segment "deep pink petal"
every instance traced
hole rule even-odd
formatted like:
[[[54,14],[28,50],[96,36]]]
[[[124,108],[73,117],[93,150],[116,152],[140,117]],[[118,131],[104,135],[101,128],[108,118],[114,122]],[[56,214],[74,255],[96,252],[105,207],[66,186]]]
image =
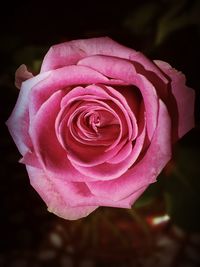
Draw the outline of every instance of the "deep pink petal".
[[[104,147],[106,146],[101,146],[101,142],[96,141],[90,146],[82,142],[78,142],[73,136],[70,132],[69,127],[67,125],[66,117],[62,118],[63,111],[59,117],[59,113],[56,122],[56,131],[58,139],[62,145],[68,152],[68,158],[72,161],[76,162],[79,165],[91,166],[96,165],[103,162],[107,160],[116,154],[122,146],[120,141],[122,137],[121,131],[118,131],[117,135],[113,136],[113,141],[110,146]],[[104,107],[105,106],[108,111],[112,112],[112,109],[107,105],[97,100],[93,103],[98,102]],[[117,117],[120,125],[119,119],[118,114],[112,113]],[[108,134],[112,133],[112,130],[108,129]],[[106,137],[105,133],[102,137]],[[112,136],[109,137],[112,138]],[[115,144],[115,146],[112,145]],[[112,148],[113,149],[107,149]]]
[[[102,181],[110,180],[114,179],[118,180],[118,177],[122,176],[134,163],[137,159],[142,149],[145,137],[146,129],[145,125],[141,122],[141,132],[136,141],[133,148],[131,143],[131,153],[126,154],[126,158],[120,161],[121,153],[123,153],[123,149],[118,150],[120,151],[116,154],[116,158],[113,159],[119,162],[117,164],[113,163],[109,163],[113,161],[111,157],[110,162],[105,162],[96,166],[90,167],[90,168],[79,165],[78,165],[72,161],[72,165],[81,173],[97,180]],[[124,154],[122,154],[122,157],[124,157]]]
[[[67,123],[63,118],[64,111],[67,107],[69,105],[76,101],[76,103],[81,100],[84,101],[93,101],[94,105],[98,104],[105,108],[110,112],[114,114],[112,115],[117,118],[117,121],[122,122],[123,138],[131,138],[133,132],[134,134],[133,136],[137,135],[137,127],[136,120],[125,100],[122,95],[116,92],[114,95],[114,89],[112,90],[112,94],[110,93],[111,87],[103,87],[92,85],[84,88],[80,87],[77,87],[70,91],[62,100],[61,104],[62,108],[61,110],[61,114],[58,115],[56,123],[57,134],[59,140],[63,139],[58,136],[66,136],[66,142],[61,141],[62,144],[66,143],[67,147],[69,146],[70,151],[68,157],[75,163],[74,166],[79,165],[88,167],[94,165],[102,163],[110,159],[119,152],[122,147],[121,144],[117,145],[122,137],[122,134],[115,141],[113,138],[113,144],[107,149],[103,147],[87,146],[81,143],[76,140],[73,141],[73,137],[70,133],[68,128],[66,127]],[[106,137],[106,129],[100,128],[99,131],[102,135],[102,137]],[[114,103],[116,103],[116,105],[110,103],[106,104],[109,99]],[[130,119],[127,115],[131,116],[132,121],[132,125],[131,127]],[[107,129],[109,135],[114,131]],[[127,124],[130,128],[128,131]],[[96,99],[101,99],[105,101],[102,101]],[[74,110],[78,111],[78,107]],[[104,129],[105,133],[102,133]],[[73,155],[72,152],[76,152]],[[120,98],[120,101],[117,99]],[[60,132],[62,129],[62,133]]]
[[[109,109],[109,104],[111,109],[117,109],[114,107],[118,107],[119,113],[118,115],[121,117],[123,116],[123,119],[121,119],[123,127],[124,130],[123,131],[124,135],[127,130],[130,139],[136,136],[137,134],[137,126],[135,117],[133,113],[130,109],[124,97],[111,87],[103,86],[90,85],[84,88],[80,87],[77,87],[70,91],[63,99],[61,104],[62,106],[63,107],[76,100],[80,100],[101,99],[105,101],[104,105],[106,105],[106,101],[110,100],[114,103],[109,102],[107,105]],[[112,89],[112,94],[111,92]]]
[[[108,181],[91,182],[87,183],[89,188],[93,194],[103,197],[110,198],[114,200],[119,200],[124,198],[130,195],[151,183],[155,182],[158,175],[170,159],[171,157],[171,123],[169,115],[166,107],[160,99],[159,104],[159,111],[158,122],[157,127],[150,145],[145,155],[134,167],[130,168],[127,172],[117,179]]]
[[[135,116],[138,115],[134,113],[134,109],[132,110],[131,110],[127,100],[124,98],[123,94],[120,93],[112,87],[110,86],[105,86],[105,89],[110,96],[114,99],[116,99],[115,101],[120,107],[122,103],[122,108],[121,108],[123,112],[127,123],[128,129],[129,140],[133,140],[137,137],[138,133],[137,117]],[[117,100],[119,101],[116,101]]]
[[[162,61],[156,60],[155,62],[163,71],[165,73],[170,77],[171,81],[171,88],[169,88],[171,94],[169,96],[167,104],[172,119],[173,125],[172,123],[173,137],[174,141],[180,138],[184,135],[190,130],[194,127],[194,109],[195,91],[185,85],[186,81],[184,74],[171,67],[168,63]]]
[[[146,119],[147,131],[149,139],[150,140],[151,140],[154,134],[155,129],[156,129],[158,117],[158,103],[159,99],[155,89],[153,85],[142,75],[138,74],[137,76],[131,78],[133,85],[137,86],[140,90],[141,94],[142,94],[145,108]]]
[[[133,165],[138,158],[140,154],[144,149],[144,144],[146,136],[146,120],[144,114],[144,105],[141,105],[139,114],[138,115],[139,127],[138,131],[138,135],[134,143],[131,143],[131,151],[130,149],[129,151],[130,147],[125,146],[119,151],[117,155],[108,161],[106,162],[113,164],[115,164],[123,161],[124,160],[131,154],[131,157],[129,158]]]
[[[30,134],[33,144],[34,150],[43,167],[49,175],[57,177],[61,179],[80,181],[88,181],[88,177],[83,175],[76,171],[69,161],[67,157],[67,153],[60,144],[56,136],[55,129],[55,120],[60,108],[60,103],[63,96],[63,91],[57,91],[43,104],[35,116],[31,123],[30,128]]]
[[[116,91],[117,91],[121,94],[122,94],[129,106],[131,111],[132,111],[136,118],[138,118],[138,113],[139,115],[141,105],[143,101],[142,100],[142,96],[139,90],[135,86],[131,85],[129,86],[115,86]]]

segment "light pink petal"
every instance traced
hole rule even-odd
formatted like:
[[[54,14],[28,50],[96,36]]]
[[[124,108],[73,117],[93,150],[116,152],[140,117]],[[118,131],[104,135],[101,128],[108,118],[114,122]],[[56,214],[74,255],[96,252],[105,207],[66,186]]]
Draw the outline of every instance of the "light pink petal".
[[[132,194],[147,185],[156,181],[156,178],[161,171],[170,159],[171,157],[171,123],[170,118],[168,112],[164,104],[160,99],[159,104],[159,111],[158,122],[157,127],[150,145],[146,153],[143,157],[134,167],[130,168],[127,172],[117,179],[108,181],[91,182],[87,183],[88,186],[92,193],[98,196],[109,198],[109,197],[113,200],[119,200],[124,198]]]
[[[109,82],[108,78],[97,72],[88,68],[89,67],[77,66],[68,66],[56,70],[52,72],[50,76],[45,80],[36,85],[33,89],[31,93],[31,99],[30,97],[31,105],[31,116],[34,116],[35,114],[43,103],[55,92],[62,89],[65,90],[66,93],[70,91],[71,87],[72,86],[76,86],[80,84],[80,85],[89,84],[104,83]]]
[[[81,182],[69,182],[58,179],[51,179],[52,184],[56,191],[60,194],[67,205],[71,207],[75,207],[79,206],[83,207],[88,206],[108,206],[122,208],[130,208],[130,202],[129,198],[126,198],[122,200],[118,201],[114,201],[109,198],[104,198],[91,194],[91,193],[88,187],[85,183]]]
[[[128,61],[128,60],[115,57],[99,55],[95,55],[87,57],[86,57],[80,60],[77,64],[77,65],[90,67],[90,68],[95,70],[110,78],[114,78],[118,77],[120,80],[123,76],[124,81],[125,80],[129,79],[127,77],[131,76],[136,74],[136,71],[132,62]]]
[[[131,207],[135,202],[143,193],[147,188],[149,185],[147,185],[139,189],[135,192],[131,194],[127,197],[122,200],[125,201],[128,203],[129,203],[130,209]]]
[[[137,70],[140,74],[147,75],[152,83],[152,79],[157,82],[158,78],[164,83],[167,83],[168,81],[164,76],[160,70],[152,61],[145,57],[142,53],[138,52],[133,49],[126,47],[107,37],[101,37],[99,38],[94,38],[78,40],[75,40],[52,46],[48,52],[45,57],[41,68],[41,72],[56,69],[64,66],[76,64],[80,60],[88,56],[98,55],[102,55],[115,57],[130,60],[137,63],[136,66]],[[118,68],[116,65],[114,68]],[[123,73],[123,68],[121,70]],[[153,76],[156,75],[156,77]]]
[[[22,155],[23,155],[32,148],[32,146],[30,138],[28,133],[29,125],[29,113],[28,109],[30,98],[30,93],[32,89],[32,87],[43,80],[45,80],[50,74],[50,72],[46,72],[29,79],[22,83],[21,89],[15,106],[6,124],[7,124],[9,130],[15,142],[18,149]]]
[[[73,182],[69,182],[47,176],[43,170],[33,167],[27,166],[27,170],[29,175],[30,181],[31,184],[45,202],[48,207],[48,210],[63,218],[71,220],[78,219],[86,216],[100,206],[106,206],[122,208],[131,208],[132,202],[137,199],[139,195],[141,195],[145,188],[146,187],[142,188],[135,193],[119,201],[114,201],[109,198],[102,198],[91,194],[87,186],[83,183]]]
[[[180,138],[184,135],[190,130],[194,127],[194,109],[195,91],[185,85],[186,81],[184,74],[171,67],[168,63],[159,60],[155,60],[155,62],[162,70],[165,73],[170,77],[171,81],[171,88],[168,89],[172,92],[169,96],[167,104],[172,120],[173,124],[172,125],[174,142],[175,141]]]
[[[67,204],[65,201],[59,191],[57,191],[54,185],[44,172],[40,169],[29,166],[27,166],[26,165],[30,180],[31,184],[34,188],[39,194],[45,202],[47,206],[49,211],[55,213],[56,215],[69,220],[74,220],[87,216],[97,208],[98,207],[94,205],[86,206],[71,207],[68,202]]]
[[[24,164],[32,166],[37,168],[41,168],[42,167],[38,158],[34,152],[30,151],[29,151],[22,157],[24,158],[21,158],[19,162]]]
[[[26,65],[22,64],[17,70],[15,74],[15,85],[19,90],[21,87],[22,82],[27,81],[25,80],[29,79],[33,77],[33,74],[27,70],[27,69]]]
[[[131,153],[133,149],[133,145],[132,142],[127,142],[129,143],[125,144],[115,156],[108,160],[107,159],[107,163],[116,164],[117,164],[125,160]]]
[[[129,59],[130,55],[134,55],[138,53],[132,49],[131,49],[119,44],[111,39],[107,37],[102,37],[98,38],[94,38],[78,40],[75,40],[59,44],[52,46],[44,58],[43,63],[41,68],[41,72],[56,69],[64,66],[76,64],[79,60],[85,57],[92,55],[104,55],[120,57]]]

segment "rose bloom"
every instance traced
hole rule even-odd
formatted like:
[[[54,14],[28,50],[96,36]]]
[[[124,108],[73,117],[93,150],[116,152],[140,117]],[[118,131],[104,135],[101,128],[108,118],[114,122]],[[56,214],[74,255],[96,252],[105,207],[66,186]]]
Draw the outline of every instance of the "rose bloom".
[[[124,208],[131,208],[132,205],[150,184],[155,182],[158,175],[170,159],[172,146],[176,141],[190,130],[194,125],[194,91],[185,85],[185,76],[163,61],[151,61],[141,53],[121,45],[107,37],[69,41],[51,47],[43,60],[40,73],[34,77],[28,70],[25,65],[20,66],[16,73],[16,86],[20,88],[19,96],[15,107],[7,123],[10,132],[22,156],[20,162],[25,164],[32,185],[48,206],[48,210],[63,218],[73,220],[86,216],[100,206],[106,206]]]

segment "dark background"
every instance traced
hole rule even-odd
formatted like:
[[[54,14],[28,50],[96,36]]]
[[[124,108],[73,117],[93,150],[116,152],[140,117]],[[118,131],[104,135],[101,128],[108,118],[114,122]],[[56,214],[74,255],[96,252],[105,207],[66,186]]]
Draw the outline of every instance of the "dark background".
[[[1,136],[0,146],[1,152],[0,169],[1,181],[0,185],[1,207],[0,232],[0,266],[11,267],[41,267],[46,266],[61,267],[82,266],[86,267],[101,266],[144,266],[149,267],[157,265],[159,267],[199,266],[200,262],[199,254],[200,250],[200,172],[199,168],[200,164],[199,96],[200,82],[199,76],[200,52],[200,1],[181,0],[177,1],[168,0],[146,1],[71,1],[55,1],[7,1],[1,6],[0,19],[1,38],[0,43],[0,100]],[[187,84],[196,91],[195,115],[196,127],[185,136],[174,148],[174,155],[173,159],[161,175],[159,181],[148,190],[138,201],[131,212],[118,209],[102,208],[88,217],[74,222],[68,222],[47,212],[45,204],[30,185],[24,166],[18,163],[20,156],[5,126],[5,122],[11,113],[18,95],[18,90],[14,86],[14,73],[18,66],[24,63],[36,74],[39,70],[40,62],[48,49],[53,44],[73,39],[86,38],[100,36],[108,36],[125,45],[144,52],[149,58],[165,60],[177,69],[182,71],[187,76]],[[166,214],[170,215],[170,221],[162,223],[157,226],[152,224],[152,218],[162,216]]]

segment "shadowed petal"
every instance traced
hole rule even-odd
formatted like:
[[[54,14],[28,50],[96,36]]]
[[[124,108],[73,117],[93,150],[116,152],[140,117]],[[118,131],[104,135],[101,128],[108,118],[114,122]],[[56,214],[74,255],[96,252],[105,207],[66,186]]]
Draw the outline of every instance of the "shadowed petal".
[[[185,82],[186,82],[184,74],[171,67],[168,63],[159,60],[155,60],[155,62],[163,71],[165,73],[170,77],[171,81],[171,88],[168,88],[171,90],[167,105],[172,119],[173,139],[174,142],[185,134],[194,127],[194,109],[195,91],[192,89],[186,86]]]

